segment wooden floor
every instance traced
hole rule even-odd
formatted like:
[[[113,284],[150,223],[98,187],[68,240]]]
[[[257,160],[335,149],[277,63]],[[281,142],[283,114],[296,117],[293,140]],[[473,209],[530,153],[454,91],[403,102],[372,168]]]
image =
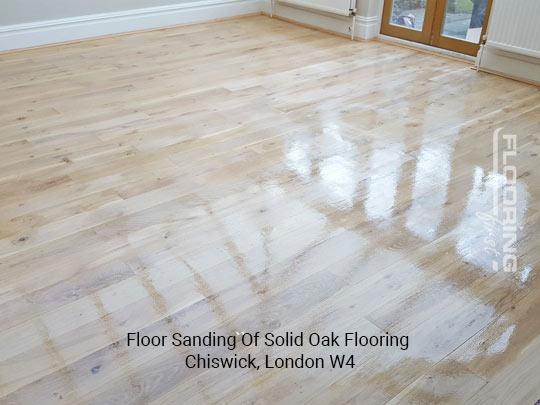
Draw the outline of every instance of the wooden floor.
[[[540,241],[540,91],[536,87],[475,71],[462,62],[378,42],[356,42],[260,16],[122,36],[0,55],[0,402],[32,404],[183,403],[421,403],[532,404],[540,398]],[[186,369],[183,359],[190,354],[232,355],[226,348],[127,348],[126,333],[140,330],[147,334],[234,334],[239,331],[344,333],[408,335],[410,347],[270,348],[238,349],[237,354],[281,356],[355,354],[355,369],[224,370]],[[484,218],[493,210],[493,194],[500,190],[502,175],[492,172],[494,129],[518,135],[517,173],[518,272],[493,272],[492,260],[504,245],[495,224]]]

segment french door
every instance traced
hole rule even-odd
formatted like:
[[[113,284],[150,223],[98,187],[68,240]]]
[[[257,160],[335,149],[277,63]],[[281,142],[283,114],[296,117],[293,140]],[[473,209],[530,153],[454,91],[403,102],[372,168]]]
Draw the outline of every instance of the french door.
[[[446,49],[470,55],[476,55],[479,45],[486,30],[492,0],[384,0],[384,6],[381,33],[387,35]]]

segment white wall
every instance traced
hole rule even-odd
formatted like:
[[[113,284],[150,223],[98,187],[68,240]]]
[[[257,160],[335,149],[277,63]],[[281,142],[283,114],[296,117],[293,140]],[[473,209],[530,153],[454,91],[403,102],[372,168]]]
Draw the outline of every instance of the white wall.
[[[133,31],[163,27],[261,12],[261,0],[1,0],[0,17],[0,51],[10,50]]]
[[[95,14],[106,13],[161,6],[183,3],[188,3],[193,0],[2,0],[0,19],[0,26],[12,25],[25,23],[74,17]]]

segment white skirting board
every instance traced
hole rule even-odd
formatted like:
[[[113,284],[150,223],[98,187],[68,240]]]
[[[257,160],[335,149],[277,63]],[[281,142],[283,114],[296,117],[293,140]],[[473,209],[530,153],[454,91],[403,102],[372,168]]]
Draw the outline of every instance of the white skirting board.
[[[511,52],[498,46],[490,46],[489,42],[484,48],[479,59],[479,69],[489,72],[496,73],[516,79],[540,85],[540,57],[535,57],[533,53],[529,55],[525,53]]]
[[[262,10],[262,0],[204,0],[180,4],[110,13],[90,15],[78,17],[7,26],[0,27],[0,51],[4,51],[50,44],[141,30],[165,27],[195,22],[199,22],[245,14],[257,13]]]

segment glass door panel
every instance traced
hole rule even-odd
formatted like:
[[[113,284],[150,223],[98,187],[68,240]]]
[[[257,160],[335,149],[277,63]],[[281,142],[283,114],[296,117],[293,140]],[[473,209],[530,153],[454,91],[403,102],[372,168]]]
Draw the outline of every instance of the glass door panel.
[[[482,32],[483,24],[487,6],[487,0],[448,0],[446,7],[442,35],[477,44],[480,43]]]
[[[426,0],[393,0],[392,13],[390,22],[391,24],[419,31],[422,31],[426,12]]]

